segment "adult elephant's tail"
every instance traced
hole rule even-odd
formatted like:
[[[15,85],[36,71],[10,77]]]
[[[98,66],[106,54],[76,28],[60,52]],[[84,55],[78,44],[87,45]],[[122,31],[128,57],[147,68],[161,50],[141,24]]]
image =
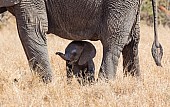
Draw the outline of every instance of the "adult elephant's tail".
[[[157,25],[157,9],[156,0],[152,0],[153,13],[154,19],[154,39],[151,51],[152,51],[152,55],[157,66],[163,66],[161,65],[161,61],[163,54],[163,49],[161,45],[158,40]]]

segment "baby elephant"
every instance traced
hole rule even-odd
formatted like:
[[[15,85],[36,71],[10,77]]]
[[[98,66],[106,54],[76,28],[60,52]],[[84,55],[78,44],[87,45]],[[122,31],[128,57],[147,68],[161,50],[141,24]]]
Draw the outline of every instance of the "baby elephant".
[[[66,63],[67,79],[68,83],[70,83],[73,76],[74,74],[77,79],[78,77],[78,81],[80,84],[91,83],[95,80],[94,76],[95,70],[95,66],[93,60],[96,54],[96,50],[94,46],[90,42],[84,41],[73,41],[66,47],[65,52],[65,54],[64,54],[60,52],[56,52],[56,54],[60,56],[60,57],[66,61]]]

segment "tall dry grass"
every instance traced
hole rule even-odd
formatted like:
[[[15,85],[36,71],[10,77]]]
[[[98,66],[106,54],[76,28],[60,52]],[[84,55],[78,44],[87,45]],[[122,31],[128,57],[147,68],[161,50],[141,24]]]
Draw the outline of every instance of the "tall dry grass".
[[[33,74],[30,70],[28,66],[27,60],[20,42],[15,25],[15,21],[11,19],[9,23],[0,30],[0,107],[40,107],[170,107],[170,41],[170,29],[168,28],[159,27],[159,39],[163,46],[164,50],[164,54],[162,64],[164,68],[157,67],[154,62],[152,58],[150,49],[152,44],[153,36],[153,28],[149,27],[144,24],[141,24],[141,40],[139,46],[140,67],[141,71],[141,78],[139,79],[134,78],[130,77],[123,78],[122,65],[122,58],[120,58],[117,74],[115,81],[104,83],[100,82],[95,84],[91,86],[80,86],[74,78],[72,85],[67,85],[66,80],[65,62],[60,57],[55,55],[55,51],[60,51],[64,52],[65,48],[70,41],[62,39],[56,36],[52,35],[47,35],[48,43],[48,47],[51,65],[53,70],[53,82],[47,85],[46,85],[39,81],[39,78]],[[102,47],[100,42],[93,42],[97,49],[97,56],[95,57],[96,73],[96,77],[101,62],[102,52]]]

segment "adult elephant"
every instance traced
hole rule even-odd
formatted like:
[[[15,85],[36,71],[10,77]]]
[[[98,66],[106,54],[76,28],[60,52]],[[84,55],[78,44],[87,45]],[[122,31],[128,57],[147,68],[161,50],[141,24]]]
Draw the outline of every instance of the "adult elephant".
[[[6,7],[9,11],[15,15],[19,34],[20,38],[28,60],[31,68],[36,71],[39,72],[45,82],[48,83],[51,79],[51,69],[48,56],[46,41],[46,33],[52,33],[66,39],[75,40],[100,40],[103,46],[103,57],[101,67],[99,74],[99,78],[104,78],[110,80],[114,78],[116,73],[119,58],[122,51],[123,57],[123,67],[125,74],[129,72],[131,75],[138,76],[139,74],[138,45],[140,36],[139,21],[140,6],[141,2],[140,0],[1,0],[0,7]],[[159,53],[161,47],[158,41],[156,30],[156,25],[155,27],[155,37],[153,45],[153,54],[157,65],[160,66],[161,64],[160,62],[162,53]],[[155,0],[152,0],[154,9],[155,11]],[[156,17],[153,18],[156,19]]]

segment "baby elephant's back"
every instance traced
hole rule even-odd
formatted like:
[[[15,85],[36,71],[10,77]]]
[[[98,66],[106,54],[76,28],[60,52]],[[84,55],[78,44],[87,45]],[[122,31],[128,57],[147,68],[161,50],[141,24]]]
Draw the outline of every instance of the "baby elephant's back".
[[[95,58],[96,52],[95,46],[91,43],[87,41],[72,41],[66,48],[65,50],[71,50],[69,49],[73,50],[73,48],[79,47],[84,48],[82,49],[86,51],[90,51],[95,55],[93,55]]]

